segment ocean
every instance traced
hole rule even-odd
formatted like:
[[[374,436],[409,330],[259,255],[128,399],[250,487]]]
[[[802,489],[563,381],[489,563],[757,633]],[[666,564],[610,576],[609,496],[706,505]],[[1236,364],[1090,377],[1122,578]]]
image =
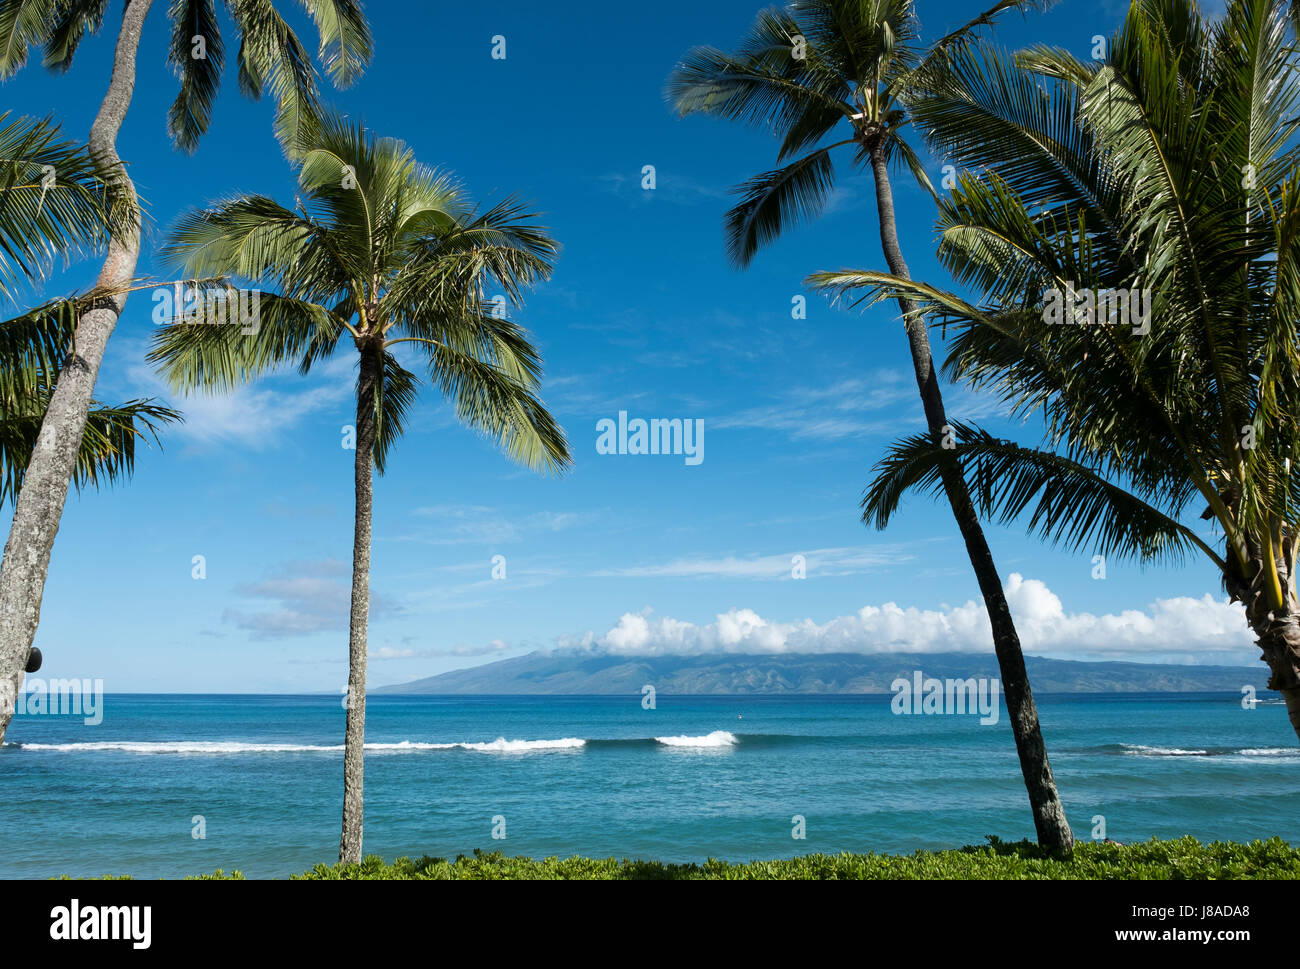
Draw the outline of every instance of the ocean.
[[[369,697],[365,843],[367,854],[452,857],[478,849],[538,857],[580,854],[686,862],[713,857],[739,862],[817,852],[905,852],[1034,836],[1005,709],[995,725],[983,725],[973,715],[895,715],[887,696],[678,697],[661,695],[648,711],[639,697]],[[170,878],[222,869],[278,878],[338,859],[344,712],[338,696],[110,695],[103,698],[103,723],[87,725],[80,716],[19,715],[0,751],[0,878],[119,874]],[[1077,839],[1100,834],[1124,842],[1189,834],[1202,840],[1280,837],[1300,845],[1300,750],[1278,699],[1244,710],[1239,694],[1039,695],[1040,716],[1057,781]]]

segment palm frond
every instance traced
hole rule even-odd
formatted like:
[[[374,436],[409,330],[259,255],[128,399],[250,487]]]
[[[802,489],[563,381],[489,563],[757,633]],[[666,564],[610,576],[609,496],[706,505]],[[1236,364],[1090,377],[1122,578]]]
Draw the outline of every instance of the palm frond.
[[[1106,478],[1097,468],[1050,451],[1024,447],[995,437],[974,425],[952,422],[954,436],[950,447],[928,435],[911,436],[893,444],[877,466],[862,502],[863,518],[882,530],[888,525],[904,495],[913,491],[927,492],[937,498],[943,497],[942,473],[955,462],[966,481],[979,513],[1004,525],[1027,515],[1026,529],[1043,540],[1074,552],[1087,547],[1105,556],[1149,561],[1158,558],[1177,559],[1196,549],[1223,563],[1196,533],[1154,505]]]
[[[200,138],[207,131],[224,64],[224,47],[217,20],[214,0],[172,0],[169,12],[172,22],[172,36],[167,58],[181,82],[181,89],[168,114],[168,132],[178,146],[191,153],[196,149]]]
[[[317,27],[320,40],[319,57],[326,72],[340,89],[349,87],[357,81],[369,63],[373,54],[373,40],[368,22],[358,0],[300,0]]]
[[[388,458],[394,446],[404,432],[409,414],[418,396],[418,377],[401,365],[392,353],[386,351],[382,353],[380,369],[375,391],[376,436],[373,457],[375,468],[381,475],[386,472]]]
[[[184,317],[155,331],[146,359],[157,367],[173,390],[215,392],[227,391],[283,367],[296,366],[305,372],[326,347],[332,347],[342,329],[342,324],[320,305],[269,292],[256,293],[256,322],[249,324],[231,318],[231,306],[239,304],[241,293],[229,289],[224,315],[205,317],[203,322],[184,322]],[[242,298],[252,307],[253,294],[247,292]]]
[[[670,75],[665,94],[679,115],[702,113],[757,126],[772,127],[783,139],[779,158],[786,158],[818,142],[832,127],[854,112],[849,103],[852,93],[852,79],[826,60],[822,49],[806,37],[804,27],[785,11],[762,10],[735,55],[710,47],[697,47],[688,52]],[[802,39],[803,59],[795,55]]]
[[[319,97],[316,71],[309,54],[296,35],[276,9],[272,0],[230,0],[230,10],[239,32],[238,75],[240,88],[249,97],[258,98],[268,88],[277,105],[274,128],[276,136],[289,158],[297,157],[313,139],[319,114]]]
[[[451,402],[459,420],[496,442],[511,460],[529,469],[555,474],[565,471],[572,462],[567,440],[563,430],[538,398],[522,385],[491,364],[441,345],[426,345],[430,379]]]
[[[56,17],[44,41],[43,65],[52,70],[65,72],[71,68],[75,53],[86,33],[96,33],[101,28],[109,0],[57,0]]]
[[[820,214],[834,182],[834,168],[829,152],[839,144],[817,150],[779,169],[757,175],[736,188],[733,192],[741,196],[741,201],[726,214],[724,225],[725,242],[729,260],[739,268],[748,265],[761,247],[771,242],[793,223],[811,220]]]
[[[77,462],[72,481],[79,490],[113,483],[131,476],[134,469],[137,442],[146,442],[150,438],[161,446],[159,435],[162,426],[182,420],[180,412],[146,398],[111,406],[92,401],[77,456]],[[20,409],[0,412],[0,506],[15,501],[33,452],[39,445],[39,434],[50,396],[46,393],[27,398]]]
[[[117,220],[110,190],[115,180],[92,161],[86,148],[60,139],[58,126],[49,121],[7,114],[0,114],[0,299],[13,299],[21,283],[42,278],[57,256],[93,251],[105,243]]]
[[[29,48],[45,43],[54,23],[60,0],[0,0],[0,80],[7,79],[26,64]]]

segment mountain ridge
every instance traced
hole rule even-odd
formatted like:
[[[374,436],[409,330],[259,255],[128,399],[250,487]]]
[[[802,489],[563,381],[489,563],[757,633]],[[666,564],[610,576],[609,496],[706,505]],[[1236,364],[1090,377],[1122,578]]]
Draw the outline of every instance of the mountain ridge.
[[[640,657],[585,653],[537,651],[521,656],[371,690],[378,694],[430,695],[604,695],[640,692],[644,685],[653,685],[657,692],[682,695],[889,694],[891,682],[898,677],[910,679],[916,670],[937,678],[999,677],[996,658],[991,654],[951,653],[704,654]],[[1032,687],[1043,693],[1238,692],[1248,685],[1263,693],[1268,677],[1267,668],[1065,660],[1027,655],[1026,662]]]

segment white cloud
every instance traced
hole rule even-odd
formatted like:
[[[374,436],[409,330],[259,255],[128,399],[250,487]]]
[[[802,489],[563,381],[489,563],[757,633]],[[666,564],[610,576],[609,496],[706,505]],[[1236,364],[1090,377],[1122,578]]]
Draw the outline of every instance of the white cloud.
[[[416,655],[416,651],[411,649],[398,649],[391,647],[382,647],[376,650],[370,650],[368,654],[369,658],[373,660],[401,659],[412,658]]]
[[[626,614],[604,635],[587,634],[581,641],[561,644],[621,655],[663,655],[857,652],[861,653],[989,651],[993,643],[984,603],[970,600],[962,605],[934,610],[904,608],[890,602],[819,623],[811,619],[782,622],[766,620],[751,609],[731,609],[706,626],[653,615],[651,610]],[[1157,599],[1146,609],[1107,614],[1067,613],[1059,597],[1040,581],[1012,573],[1004,587],[1025,652],[1065,659],[1119,660],[1245,664],[1256,658],[1249,647],[1254,639],[1240,606],[1210,596]]]
[[[350,567],[337,560],[328,559],[319,561],[290,562],[276,573],[258,582],[239,585],[234,592],[244,601],[260,604],[270,603],[271,607],[249,611],[234,606],[223,610],[223,620],[251,633],[258,639],[277,639],[347,629],[350,612]],[[372,589],[370,596],[370,612],[372,620],[378,621],[400,612],[400,608]]]
[[[172,394],[164,381],[151,366],[141,363],[130,366],[128,373],[138,392],[161,398],[184,413],[184,422],[169,429],[168,434],[199,444],[234,443],[256,451],[264,450],[277,444],[303,420],[318,413],[339,410],[340,405],[354,399],[356,362],[352,354],[342,353],[313,368],[311,377],[303,378],[292,372],[272,374],[252,384],[218,394],[199,392],[186,395]],[[353,411],[340,410],[345,416]]]
[[[351,397],[351,387],[327,386],[296,392],[289,392],[259,388],[241,388],[223,396],[195,395],[178,398],[177,405],[184,411],[185,421],[178,429],[179,434],[204,442],[234,442],[256,450],[263,450],[277,443],[287,431],[303,419],[319,411],[334,409],[336,405]]]

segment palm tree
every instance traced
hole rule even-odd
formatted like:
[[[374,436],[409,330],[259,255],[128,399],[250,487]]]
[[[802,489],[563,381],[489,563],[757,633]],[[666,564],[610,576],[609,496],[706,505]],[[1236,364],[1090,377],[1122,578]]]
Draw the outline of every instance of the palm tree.
[[[154,0],[125,0],[111,76],[89,136],[90,156],[104,170],[113,172],[114,209],[126,213],[114,227],[96,284],[94,304],[80,317],[76,353],[68,355],[54,385],[42,421],[41,439],[48,444],[32,455],[18,501],[0,569],[0,684],[9,683],[16,691],[36,630],[48,565],[70,483],[76,475],[79,449],[105,347],[124,309],[140,251],[139,208],[133,185],[116,151],[116,139],[133,97],[136,61],[144,24]],[[270,0],[226,0],[240,43],[237,57],[239,88],[254,99],[268,89],[278,103],[274,129],[287,151],[292,152],[309,137],[318,100],[316,74],[311,57]],[[169,129],[177,146],[191,152],[208,125],[223,66],[224,48],[214,0],[173,0],[167,9],[173,26],[167,59],[179,76],[181,90],[168,115]],[[101,29],[109,0],[0,0],[0,80],[24,66],[30,46],[44,46],[43,64],[54,70],[67,71],[85,34]],[[302,0],[320,35],[320,58],[332,81],[343,87],[357,78],[371,55],[371,37],[358,0]],[[0,742],[10,717],[0,710]]]
[[[293,210],[263,196],[246,196],[186,215],[173,231],[165,252],[187,275],[249,279],[267,290],[260,295],[260,323],[255,336],[242,335],[238,327],[180,322],[160,330],[149,357],[177,390],[228,388],[291,362],[304,374],[338,349],[345,334],[358,359],[355,476],[355,521],[341,862],[361,861],[363,763],[373,468],[383,473],[421,384],[393,351],[405,343],[427,369],[430,382],[452,402],[461,421],[499,442],[510,458],[532,469],[559,472],[570,463],[566,437],[537,397],[542,365],[524,330],[500,314],[484,295],[489,282],[517,304],[524,288],[549,276],[558,245],[512,200],[478,213],[448,175],[420,166],[404,144],[325,115],[314,145],[303,155],[298,175],[302,202]]]
[[[15,116],[0,113],[0,301],[13,302],[22,286],[40,281],[57,256],[98,248],[108,236],[113,222],[108,187],[112,175],[99,170],[84,147],[61,140],[58,126],[49,120]],[[61,368],[86,301],[69,300],[46,304],[0,324],[0,506],[15,500],[37,443],[52,384]],[[128,477],[133,470],[136,442],[148,433],[156,439],[160,425],[179,419],[179,413],[148,400],[134,400],[115,406],[92,401],[78,449],[73,482],[79,488]],[[18,685],[0,680],[0,715],[13,709],[10,702]],[[27,653],[21,656],[24,672],[34,670]]]
[[[702,46],[689,52],[670,78],[668,92],[680,114],[702,113],[774,128],[782,140],[777,159],[785,165],[752,178],[736,189],[742,200],[725,216],[727,250],[735,265],[746,267],[760,246],[775,239],[790,223],[819,215],[835,178],[831,153],[851,146],[856,164],[868,167],[874,179],[881,245],[889,270],[902,278],[909,275],[898,239],[888,167],[902,162],[931,194],[935,192],[914,149],[902,138],[909,102],[979,30],[1008,10],[1042,6],[1034,0],[1004,0],[927,48],[922,46],[912,0],[796,0],[782,9],[761,12],[735,55]],[[993,559],[962,476],[953,467],[944,469],[942,481],[979,584],[991,624],[1004,693],[1040,845],[1069,852],[1073,842],[1048,759],[1018,637]],[[929,432],[940,442],[950,427],[933,366],[927,330],[909,297],[898,298]]]
[[[947,367],[954,376],[995,391],[1020,415],[1041,414],[1047,433],[1043,447],[1024,447],[968,425],[958,428],[958,446],[944,454],[919,437],[898,442],[878,468],[863,507],[883,527],[907,490],[933,487],[940,467],[958,461],[976,483],[976,502],[986,515],[1005,522],[1027,514],[1030,531],[1059,544],[1142,561],[1203,556],[1217,569],[1232,600],[1240,602],[1300,738],[1300,612],[1295,589],[1300,486],[1291,471],[1300,440],[1300,150],[1294,138],[1297,86],[1293,13],[1285,0],[1233,0],[1221,21],[1207,21],[1192,0],[1145,0],[1133,4],[1103,63],[1081,63],[1063,51],[1034,47],[1011,62],[993,51],[967,55],[915,111],[954,159],[981,172],[965,176],[940,211],[940,257],[955,277],[980,291],[979,304],[894,273],[819,273],[819,284],[868,299],[907,294],[956,331]],[[1123,320],[1110,295],[1149,300],[1147,320]],[[1105,310],[1092,316],[1068,293],[1105,298]],[[1187,519],[1198,511],[1220,536],[1203,536]],[[1059,304],[1067,319],[1092,325],[1057,325],[1053,313]]]

